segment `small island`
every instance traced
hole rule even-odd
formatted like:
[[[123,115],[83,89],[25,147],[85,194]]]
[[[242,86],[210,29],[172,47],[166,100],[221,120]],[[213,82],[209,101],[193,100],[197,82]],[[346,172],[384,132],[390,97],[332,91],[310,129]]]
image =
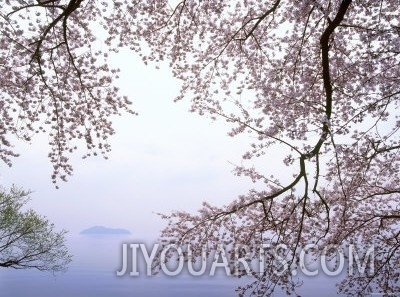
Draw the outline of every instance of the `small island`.
[[[127,235],[132,234],[128,230],[120,228],[110,228],[102,226],[95,226],[81,231],[80,234],[83,235]]]

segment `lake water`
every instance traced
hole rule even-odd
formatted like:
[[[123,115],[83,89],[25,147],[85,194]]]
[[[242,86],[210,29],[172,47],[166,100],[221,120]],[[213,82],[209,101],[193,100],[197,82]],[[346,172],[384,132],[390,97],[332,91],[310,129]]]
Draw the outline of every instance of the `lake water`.
[[[116,297],[149,296],[170,297],[202,296],[213,297],[236,296],[234,290],[236,286],[244,281],[220,274],[212,277],[208,276],[197,277],[186,274],[175,276],[167,276],[161,273],[155,276],[147,276],[143,273],[139,276],[129,276],[129,273],[121,277],[116,276],[116,272],[121,269],[122,257],[122,243],[138,243],[143,242],[132,238],[114,235],[110,236],[78,236],[69,237],[69,244],[71,252],[74,256],[74,260],[66,273],[59,273],[54,276],[50,273],[31,270],[0,269],[0,297]],[[317,276],[306,280],[300,292],[305,296],[336,296],[335,281],[326,277]],[[285,294],[277,292],[274,296],[285,296]]]

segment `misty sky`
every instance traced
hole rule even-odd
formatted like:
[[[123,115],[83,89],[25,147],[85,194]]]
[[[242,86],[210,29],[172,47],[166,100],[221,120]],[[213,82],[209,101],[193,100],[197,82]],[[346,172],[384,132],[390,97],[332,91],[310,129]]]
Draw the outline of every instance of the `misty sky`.
[[[173,99],[179,92],[179,82],[173,79],[168,69],[156,70],[154,66],[145,66],[131,52],[121,52],[113,57],[112,63],[121,68],[121,78],[117,83],[123,93],[129,96],[139,116],[124,115],[113,120],[117,133],[110,141],[113,149],[107,161],[98,156],[83,160],[79,154],[71,156],[74,172],[67,183],[60,183],[60,189],[56,190],[50,179],[51,165],[47,158],[48,151],[47,136],[42,134],[33,139],[32,143],[15,142],[15,150],[22,155],[13,160],[13,167],[9,168],[4,164],[0,165],[0,184],[7,187],[14,184],[33,191],[29,206],[55,223],[58,229],[64,228],[75,234],[88,227],[95,225],[126,228],[137,234],[148,233],[157,235],[164,223],[155,213],[178,209],[183,210],[194,211],[199,208],[202,201],[206,200],[220,205],[228,202],[240,194],[246,193],[251,186],[249,180],[236,177],[232,174],[233,165],[228,162],[240,164],[242,154],[247,146],[248,139],[234,139],[227,136],[228,126],[222,121],[213,122],[206,118],[188,112],[189,101],[174,103]]]
[[[29,207],[44,215],[60,229],[67,229],[73,237],[82,230],[95,225],[130,229],[136,242],[156,239],[165,223],[155,213],[176,210],[196,211],[204,200],[217,205],[228,203],[254,186],[249,179],[234,177],[232,163],[241,164],[241,157],[248,147],[250,138],[255,135],[243,135],[236,139],[226,136],[230,126],[221,120],[215,122],[188,112],[190,100],[174,103],[173,99],[179,93],[179,82],[173,79],[167,67],[157,71],[154,66],[145,66],[131,53],[123,52],[113,57],[113,63],[121,68],[121,78],[118,82],[122,93],[128,95],[133,102],[134,109],[140,116],[125,115],[113,120],[117,134],[109,140],[113,148],[108,160],[98,157],[83,160],[78,153],[71,157],[74,173],[67,183],[60,183],[57,191],[51,181],[52,166],[47,158],[48,151],[47,136],[42,134],[32,140],[31,144],[16,142],[15,150],[22,155],[13,160],[13,167],[9,168],[4,164],[0,165],[0,185],[7,187],[13,184],[33,191]],[[96,286],[84,277],[81,283],[72,283],[80,279],[80,275],[73,272],[69,276],[51,284],[46,295],[41,288],[34,289],[34,285],[41,286],[46,282],[32,279],[28,287],[39,296],[54,296],[62,284],[69,289],[63,294],[81,296]],[[98,257],[97,259],[112,261],[112,268],[107,273],[114,276],[120,259],[120,244],[111,243],[113,248],[107,251],[108,257]],[[96,254],[97,246],[81,244],[77,250],[71,249],[77,263],[87,263],[86,255]],[[314,278],[304,286],[304,292],[319,292],[318,286],[332,285],[323,292],[335,292],[332,280],[318,281]],[[256,164],[270,173],[275,173],[280,165],[274,155]],[[173,296],[186,296],[189,289],[204,295],[204,285],[195,287],[190,283],[178,288],[184,293]],[[14,292],[19,287],[21,296],[25,296],[25,286],[2,284]],[[234,284],[219,284],[230,296],[234,289]],[[143,290],[151,290],[155,285],[144,279]],[[223,296],[217,287],[208,287],[215,296]],[[91,248],[89,253],[81,253],[81,248]],[[102,283],[96,273],[95,284]],[[163,288],[163,283],[159,281],[155,288]],[[34,274],[38,277],[48,278],[48,275]],[[287,171],[280,170],[280,175],[288,175]],[[7,281],[13,280],[11,273]],[[107,290],[117,290],[113,286]],[[18,276],[15,281],[22,281]],[[107,279],[115,281],[114,277]]]

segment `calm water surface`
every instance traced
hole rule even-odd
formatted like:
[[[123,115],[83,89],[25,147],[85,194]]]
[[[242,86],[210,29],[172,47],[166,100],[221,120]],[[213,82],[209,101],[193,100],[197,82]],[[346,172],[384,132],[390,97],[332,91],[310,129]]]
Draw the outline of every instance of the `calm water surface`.
[[[236,296],[234,289],[237,285],[245,282],[231,277],[227,277],[221,274],[213,277],[207,276],[196,277],[188,275],[168,276],[161,274],[149,277],[144,275],[134,277],[127,274],[122,277],[117,277],[115,272],[121,269],[122,257],[122,243],[140,243],[144,242],[133,238],[114,235],[100,236],[82,236],[78,235],[69,237],[69,244],[71,252],[74,256],[74,260],[66,273],[61,273],[54,276],[50,273],[28,270],[0,269],[0,297],[123,297],[144,296],[173,297],[202,296],[213,297]],[[336,296],[335,281],[324,276],[320,276],[306,279],[305,283],[300,291],[303,296]],[[281,291],[274,296],[286,296]]]

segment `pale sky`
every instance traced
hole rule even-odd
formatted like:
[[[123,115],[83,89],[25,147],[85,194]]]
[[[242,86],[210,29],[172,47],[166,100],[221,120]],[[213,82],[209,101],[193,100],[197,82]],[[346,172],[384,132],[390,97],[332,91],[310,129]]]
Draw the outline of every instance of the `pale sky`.
[[[233,175],[231,162],[239,164],[249,142],[227,136],[228,126],[222,121],[213,122],[207,118],[188,112],[189,101],[174,103],[173,99],[179,92],[179,82],[173,79],[168,69],[156,70],[154,66],[144,66],[131,52],[121,52],[112,59],[121,69],[121,78],[118,83],[122,92],[132,100],[134,110],[139,112],[139,116],[125,115],[114,120],[114,126],[117,133],[110,141],[113,149],[108,160],[98,157],[82,160],[80,155],[74,155],[72,162],[74,173],[67,183],[60,183],[60,189],[56,190],[50,178],[52,168],[47,156],[48,152],[47,137],[43,135],[33,139],[32,144],[16,143],[16,149],[22,156],[13,159],[13,167],[9,168],[1,163],[0,185],[7,186],[14,184],[33,191],[29,206],[55,223],[57,229],[66,228],[72,234],[77,234],[83,229],[96,225],[125,228],[136,234],[147,232],[156,236],[164,223],[154,212],[166,212],[177,209],[191,211],[196,211],[204,200],[220,205],[229,202],[240,194],[244,194],[251,188],[250,181]]]

